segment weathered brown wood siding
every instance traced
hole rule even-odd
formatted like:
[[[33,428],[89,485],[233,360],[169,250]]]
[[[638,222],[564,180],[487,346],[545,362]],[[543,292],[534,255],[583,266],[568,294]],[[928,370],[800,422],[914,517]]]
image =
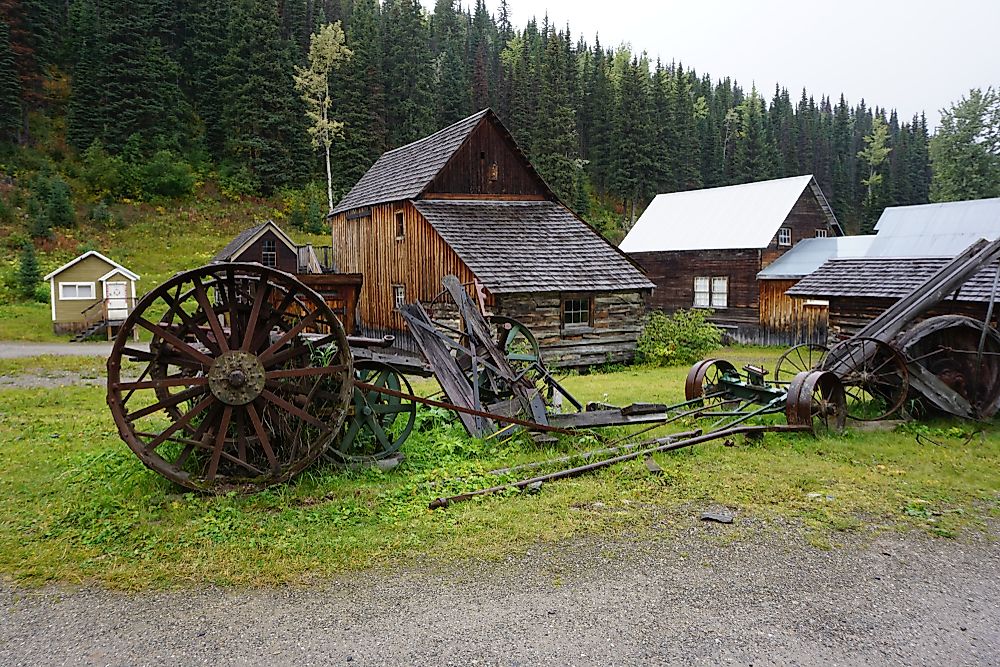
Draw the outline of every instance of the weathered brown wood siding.
[[[563,295],[556,293],[501,295],[496,296],[495,313],[518,319],[528,326],[539,342],[544,362],[551,367],[582,367],[608,363],[629,363],[634,357],[637,339],[642,328],[645,307],[642,293],[637,291],[593,293],[593,326],[567,329],[562,326],[561,308]]]
[[[539,199],[547,193],[544,185],[528,166],[525,160],[513,147],[510,142],[492,122],[486,121],[477,127],[425,190],[430,198],[435,194],[529,196]]]
[[[371,206],[371,215],[349,220],[344,212],[332,217],[332,241],[335,264],[342,273],[361,273],[364,280],[358,305],[360,333],[368,335],[405,331],[405,321],[396,311],[392,285],[404,285],[406,302],[429,301],[442,291],[441,278],[449,274],[455,275],[463,283],[473,283],[474,275],[409,201]],[[402,239],[397,239],[396,211],[403,212],[404,235]]]
[[[232,260],[236,262],[251,262],[262,263],[263,240],[270,240],[274,242],[276,255],[276,269],[294,274],[298,272],[298,261],[297,252],[289,248],[274,232],[269,230],[263,234],[240,254]]]
[[[789,250],[798,242],[807,238],[815,238],[818,230],[825,230],[829,236],[835,236],[834,231],[811,189],[807,187],[800,196],[780,226],[791,228],[791,240],[792,246],[779,246],[777,232],[767,247],[763,249],[761,259],[761,268],[765,267]]]
[[[892,298],[848,297],[831,297],[829,301],[829,332],[828,341],[830,345],[855,335],[858,331],[890,307],[897,300]],[[938,315],[952,314],[963,315],[979,320],[985,319],[988,303],[946,300],[915,319],[914,322]],[[995,315],[1000,315],[995,309]]]
[[[827,339],[828,309],[825,305],[806,305],[807,300],[790,297],[784,293],[797,283],[797,280],[760,280],[759,286],[760,338],[759,343],[767,345],[794,345],[800,343],[810,343],[825,344]]]
[[[306,285],[319,293],[344,326],[345,332],[349,335],[356,333],[358,327],[357,316],[357,307],[364,278],[359,274],[327,273],[329,274],[302,274],[297,277]]]

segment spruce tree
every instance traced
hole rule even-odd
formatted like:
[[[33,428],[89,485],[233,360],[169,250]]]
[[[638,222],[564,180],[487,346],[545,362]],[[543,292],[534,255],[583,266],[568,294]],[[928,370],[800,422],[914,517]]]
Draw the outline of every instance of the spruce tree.
[[[541,66],[542,94],[539,103],[538,130],[534,143],[534,164],[541,175],[563,201],[572,201],[576,179],[576,170],[582,168],[579,161],[578,144],[574,111],[571,105],[570,83],[566,77],[564,35],[554,33],[549,38]]]
[[[25,242],[20,253],[19,260],[17,278],[18,290],[23,298],[28,299],[33,299],[42,277],[34,246],[32,242]]]
[[[388,0],[383,8],[384,62],[386,101],[386,122],[389,146],[394,147],[411,142],[436,131],[434,98],[432,93],[434,78],[433,64],[430,50],[428,26],[419,0]]]
[[[434,87],[435,93],[436,125],[440,127],[449,125],[471,114],[471,85],[468,77],[467,58],[465,53],[466,39],[461,12],[456,8],[454,0],[438,0],[430,24],[435,76]]]
[[[16,63],[10,42],[9,27],[6,21],[0,21],[0,142],[7,141],[13,142],[18,140],[21,126],[21,89],[16,67]]]

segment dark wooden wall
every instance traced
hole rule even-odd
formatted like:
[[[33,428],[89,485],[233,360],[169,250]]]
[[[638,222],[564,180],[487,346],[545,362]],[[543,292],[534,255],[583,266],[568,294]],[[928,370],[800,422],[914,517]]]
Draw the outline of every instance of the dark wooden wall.
[[[834,231],[811,189],[807,187],[800,196],[786,217],[781,226],[792,228],[792,246],[779,246],[777,240],[777,233],[771,240],[768,246],[763,249],[762,256],[761,268],[765,267],[789,250],[797,243],[803,239],[816,237],[816,229],[826,230],[829,236],[834,236]]]
[[[890,307],[897,300],[889,298],[833,297],[829,299],[829,329],[828,344],[830,345],[850,337]],[[981,321],[985,319],[988,303],[946,300],[942,302],[917,318],[915,322],[935,316],[949,314],[964,315]]]
[[[303,274],[298,276],[303,283],[320,294],[326,303],[341,321],[347,334],[351,335],[357,333],[357,307],[364,278],[359,274],[330,273],[328,274]]]
[[[242,253],[234,258],[233,261],[240,262],[251,262],[262,263],[262,241],[268,239],[275,241],[276,259],[276,268],[289,273],[296,274],[298,270],[298,261],[297,252],[291,249],[272,231],[268,230]]]
[[[501,131],[491,121],[487,120],[480,124],[427,187],[427,198],[432,198],[436,195],[499,195],[520,198],[543,198],[546,193],[545,186],[529,167],[526,161],[513,147]],[[494,163],[496,179],[492,179]]]

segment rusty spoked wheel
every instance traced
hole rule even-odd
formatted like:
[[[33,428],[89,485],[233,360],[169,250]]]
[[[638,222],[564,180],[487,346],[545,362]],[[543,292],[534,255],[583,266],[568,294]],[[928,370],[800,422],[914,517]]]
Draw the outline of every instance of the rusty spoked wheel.
[[[786,403],[786,420],[791,425],[806,425],[811,427],[813,433],[818,436],[842,432],[845,426],[847,415],[847,406],[844,388],[838,377],[831,372],[812,370],[807,370],[796,375],[789,385]]]
[[[702,405],[707,408],[719,407],[725,403],[732,400],[724,380],[739,381],[739,374],[736,368],[728,361],[717,359],[706,359],[693,365],[689,371],[685,384],[685,398],[688,402],[702,397]]]
[[[148,467],[184,487],[205,492],[256,491],[292,478],[319,457],[337,435],[351,399],[353,371],[351,354],[343,327],[321,297],[288,274],[254,264],[216,264],[178,274],[143,297],[121,328],[108,361],[108,403],[122,439]],[[120,377],[124,357],[144,363],[138,379]],[[129,346],[136,328],[151,335],[149,352]]]
[[[902,407],[908,392],[908,372],[906,360],[894,347],[874,338],[856,337],[844,341],[831,348],[820,364],[820,369],[834,372],[840,379],[846,392],[848,417],[860,421],[874,421],[887,418]]]
[[[828,350],[826,346],[817,344],[803,343],[792,347],[785,351],[778,359],[775,366],[774,379],[776,384],[788,385],[800,372],[817,369]]]

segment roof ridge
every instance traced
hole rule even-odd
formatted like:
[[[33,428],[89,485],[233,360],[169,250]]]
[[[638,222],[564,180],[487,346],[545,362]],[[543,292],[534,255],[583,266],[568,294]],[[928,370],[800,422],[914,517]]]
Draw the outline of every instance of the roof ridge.
[[[736,189],[773,183],[781,181],[789,181],[797,179],[814,179],[814,174],[803,174],[801,175],[755,181],[726,185],[698,188],[662,193],[658,193],[655,197],[688,194],[698,192],[711,192],[726,189]]]
[[[491,107],[487,107],[467,117],[453,123],[430,134],[400,146],[385,151],[379,158],[379,160],[386,156],[421,143],[432,139],[443,133],[453,130],[454,128],[475,118],[484,116],[486,113],[491,111]]]

